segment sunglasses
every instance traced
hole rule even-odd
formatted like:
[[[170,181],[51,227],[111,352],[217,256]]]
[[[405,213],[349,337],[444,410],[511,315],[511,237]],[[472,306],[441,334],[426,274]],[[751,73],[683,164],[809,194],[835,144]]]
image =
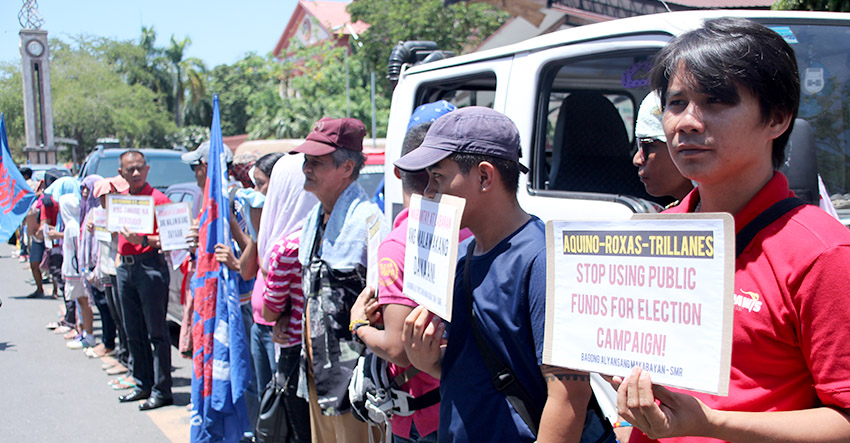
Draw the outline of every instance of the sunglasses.
[[[198,163],[193,163],[189,165],[192,171],[195,172],[193,171],[197,170],[195,169],[201,165],[198,161]]]
[[[657,142],[664,143],[664,142],[658,139],[654,138],[639,138],[637,141],[637,147],[641,152],[642,156],[646,157],[651,151],[652,144]]]

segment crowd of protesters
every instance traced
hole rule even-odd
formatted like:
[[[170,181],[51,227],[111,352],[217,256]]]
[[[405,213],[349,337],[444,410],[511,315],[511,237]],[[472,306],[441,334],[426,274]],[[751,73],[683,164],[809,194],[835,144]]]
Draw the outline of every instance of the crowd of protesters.
[[[583,436],[611,442],[610,427],[598,421],[589,374],[542,364],[546,284],[546,244],[544,223],[517,202],[518,177],[528,170],[520,161],[519,131],[507,116],[485,107],[457,108],[442,100],[415,109],[395,172],[402,182],[405,209],[412,194],[459,196],[465,199],[451,324],[445,323],[402,294],[408,211],[402,210],[391,225],[356,181],[363,163],[364,124],[357,119],[321,119],[295,152],[253,158],[237,165],[225,147],[228,172],[241,183],[230,191],[232,243],[215,245],[216,259],[238,273],[245,336],[249,338],[255,380],[248,392],[248,415],[257,420],[259,395],[276,373],[285,376],[284,415],[292,442],[366,442],[380,439],[349,402],[349,384],[366,350],[385,361],[396,388],[419,405],[390,415],[386,424],[394,442],[577,441]],[[736,260],[735,286],[761,293],[762,311],[735,314],[729,396],[721,397],[658,386],[638,367],[628,376],[609,379],[618,394],[618,411],[633,440],[693,441],[692,437],[734,441],[850,441],[850,352],[844,341],[850,316],[843,292],[850,282],[850,231],[813,206],[798,206],[762,230]],[[791,47],[776,32],[744,19],[717,19],[676,38],[657,55],[651,77],[653,91],[639,108],[634,162],[649,194],[674,197],[669,212],[729,212],[740,229],[776,203],[793,195],[779,167],[799,104],[799,74]],[[146,235],[122,230],[109,242],[95,241],[92,232],[92,208],[103,206],[106,194],[152,195],[158,205],[169,200],[145,182],[149,166],[137,150],[122,154],[118,177],[50,178],[35,185],[41,195],[27,220],[29,258],[37,288],[32,297],[44,296],[43,269],[50,275],[54,296],[64,301],[60,319],[47,325],[91,357],[114,356],[115,389],[130,389],[119,401],[139,401],[142,410],[171,405],[170,344],[165,317],[170,273],[156,232]],[[372,221],[386,238],[378,249],[378,288],[366,286],[367,237]],[[184,319],[178,347],[184,356],[192,353],[192,289],[185,285]],[[204,188],[210,147],[208,143],[183,156]],[[101,344],[94,341],[92,303],[102,318]],[[500,386],[490,366],[496,360],[512,380]],[[188,275],[194,268],[191,253],[182,269]],[[197,247],[197,227],[189,239]]]

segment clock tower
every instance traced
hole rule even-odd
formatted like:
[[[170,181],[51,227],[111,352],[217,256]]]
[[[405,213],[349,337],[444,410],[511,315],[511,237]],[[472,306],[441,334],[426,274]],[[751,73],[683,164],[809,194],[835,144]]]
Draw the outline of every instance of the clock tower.
[[[47,38],[47,31],[38,29],[23,29],[19,31],[23,84],[24,113],[26,144],[24,148],[28,161],[32,163],[39,163],[56,164],[56,149],[54,142],[49,62],[49,54]]]

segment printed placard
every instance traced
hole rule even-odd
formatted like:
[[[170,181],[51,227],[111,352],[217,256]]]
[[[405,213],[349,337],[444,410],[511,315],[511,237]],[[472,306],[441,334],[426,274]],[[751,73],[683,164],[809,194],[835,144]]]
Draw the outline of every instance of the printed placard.
[[[461,217],[465,206],[465,200],[458,197],[438,194],[433,201],[415,193],[410,200],[404,267],[404,278],[403,293],[411,299],[446,321],[451,321],[452,302]]]
[[[626,376],[635,365],[650,373],[653,382],[718,395],[727,395],[730,375],[733,309],[734,253],[734,223],[730,214],[703,213],[699,214],[653,214],[635,215],[632,220],[612,221],[551,221],[547,223],[547,295],[543,363],[597,373]]]
[[[92,216],[94,235],[96,240],[108,243],[112,241],[112,234],[107,229],[107,211],[103,208],[95,208],[91,210]]]
[[[367,221],[368,232],[367,247],[367,276],[366,274],[367,285],[377,289],[379,276],[378,249],[383,239],[381,233],[381,221],[378,215],[372,215]]]
[[[155,207],[155,210],[162,251],[170,251],[190,248],[186,238],[189,234],[191,225],[191,208],[189,203],[185,202],[159,205]]]
[[[111,232],[119,232],[122,228],[126,227],[129,232],[139,234],[153,234],[154,228],[154,201],[152,196],[133,195],[121,194],[109,194],[107,197],[107,229]]]

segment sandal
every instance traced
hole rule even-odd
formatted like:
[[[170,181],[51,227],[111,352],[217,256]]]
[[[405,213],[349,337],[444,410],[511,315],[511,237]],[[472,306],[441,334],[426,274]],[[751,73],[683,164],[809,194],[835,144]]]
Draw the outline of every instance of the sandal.
[[[44,327],[49,330],[53,330],[57,329],[60,325],[59,326],[59,322],[50,322]]]
[[[74,330],[70,327],[65,325],[60,325],[60,326],[53,330],[55,334],[62,334],[69,333],[67,332]]]
[[[66,340],[72,340],[76,338],[82,334],[78,333],[76,329],[72,329],[67,332],[63,337]]]

